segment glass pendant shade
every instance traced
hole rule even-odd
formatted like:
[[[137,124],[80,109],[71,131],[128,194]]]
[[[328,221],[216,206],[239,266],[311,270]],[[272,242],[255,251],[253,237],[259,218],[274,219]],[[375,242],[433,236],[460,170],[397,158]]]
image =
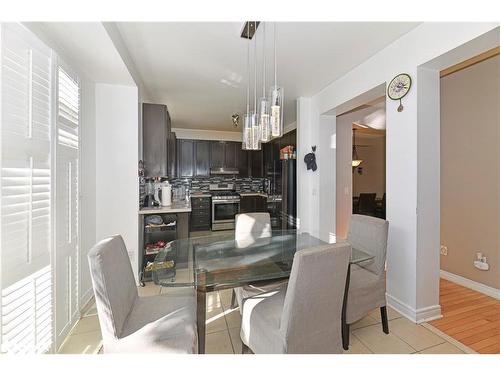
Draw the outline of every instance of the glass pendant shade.
[[[245,113],[244,115],[243,128],[243,134],[242,149],[245,150],[251,150],[252,148],[252,133],[251,118],[251,114],[249,113]]]
[[[261,150],[261,143],[260,136],[261,138],[260,129],[257,119],[257,115],[253,112],[245,113],[244,117],[243,136],[242,149],[247,150]]]
[[[251,135],[252,139],[251,146],[252,146],[251,150],[261,150],[261,135],[259,123],[257,118],[257,114],[253,111],[250,116],[250,121],[252,129]]]
[[[261,142],[265,143],[271,141],[272,137],[271,136],[270,117],[269,112],[269,102],[266,97],[262,97],[259,101],[258,116],[259,126],[261,134]]]
[[[283,103],[284,95],[283,88],[278,86],[271,87],[270,96],[270,119],[271,137],[274,138],[281,137],[283,134]]]

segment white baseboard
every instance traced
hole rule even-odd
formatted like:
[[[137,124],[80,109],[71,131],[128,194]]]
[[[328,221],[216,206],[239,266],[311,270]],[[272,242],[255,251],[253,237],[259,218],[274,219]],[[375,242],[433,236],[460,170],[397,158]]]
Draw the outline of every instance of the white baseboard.
[[[500,301],[500,290],[472,280],[466,278],[440,269],[440,274],[441,278],[442,278],[455,283],[476,291],[484,294],[494,298]]]
[[[426,322],[442,318],[443,316],[441,312],[441,306],[439,305],[433,305],[435,306],[430,306],[423,308],[417,310],[416,315],[416,322],[420,324]]]
[[[439,305],[430,306],[416,310],[398,299],[386,293],[387,305],[395,310],[399,313],[404,316],[408,319],[418,324],[429,321],[441,318],[442,317],[441,310],[441,306]]]

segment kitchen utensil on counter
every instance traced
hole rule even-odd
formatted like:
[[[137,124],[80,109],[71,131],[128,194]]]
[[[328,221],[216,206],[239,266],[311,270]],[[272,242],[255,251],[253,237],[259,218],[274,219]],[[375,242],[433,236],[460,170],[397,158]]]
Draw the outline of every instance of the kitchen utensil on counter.
[[[150,180],[146,180],[146,187],[145,185],[146,195],[144,201],[144,207],[154,207],[155,203],[154,205],[155,198],[154,200],[154,191],[153,182]]]
[[[171,206],[172,202],[172,188],[168,181],[166,181],[162,184],[161,191],[161,205],[164,206]]]

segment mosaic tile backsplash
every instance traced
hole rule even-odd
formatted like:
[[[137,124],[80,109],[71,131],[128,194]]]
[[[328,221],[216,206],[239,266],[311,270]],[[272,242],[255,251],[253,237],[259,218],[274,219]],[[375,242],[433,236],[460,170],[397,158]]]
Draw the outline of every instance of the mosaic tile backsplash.
[[[244,178],[232,176],[212,176],[210,177],[180,178],[170,179],[169,182],[172,186],[172,188],[177,188],[183,186],[192,193],[197,192],[209,192],[209,184],[222,183],[234,183],[236,192],[263,192],[263,186],[264,178]],[[145,194],[145,178],[140,178],[140,206],[142,208]]]

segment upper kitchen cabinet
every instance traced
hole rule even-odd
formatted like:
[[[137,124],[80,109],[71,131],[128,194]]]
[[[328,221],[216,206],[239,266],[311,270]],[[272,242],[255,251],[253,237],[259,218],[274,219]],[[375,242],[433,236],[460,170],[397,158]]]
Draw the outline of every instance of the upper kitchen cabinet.
[[[262,151],[247,151],[249,160],[249,175],[250,177],[259,178],[264,177],[263,153]]]
[[[225,142],[224,152],[225,158],[224,157],[225,161],[224,167],[229,168],[237,168],[236,153],[236,142]]]
[[[202,176],[210,176],[210,141],[197,141],[194,143],[195,161],[195,176],[201,177]]]
[[[143,103],[142,111],[143,121],[143,159],[145,166],[145,173],[147,177],[168,176],[172,175],[171,165],[169,163],[169,142],[171,130],[171,123],[169,114],[166,105],[157,104]]]
[[[178,175],[180,177],[193,177],[195,174],[195,141],[194,140],[180,139],[177,143]]]
[[[225,167],[225,142],[214,141],[210,141],[210,167],[213,168],[220,168]]]
[[[175,132],[171,132],[168,144],[168,155],[169,173],[169,177],[176,177],[178,176],[177,169],[177,141],[176,134]]]
[[[241,142],[236,142],[235,157],[236,163],[235,167],[238,168],[240,177],[248,177],[249,173],[248,159],[248,155],[249,151],[242,150],[241,146]]]

